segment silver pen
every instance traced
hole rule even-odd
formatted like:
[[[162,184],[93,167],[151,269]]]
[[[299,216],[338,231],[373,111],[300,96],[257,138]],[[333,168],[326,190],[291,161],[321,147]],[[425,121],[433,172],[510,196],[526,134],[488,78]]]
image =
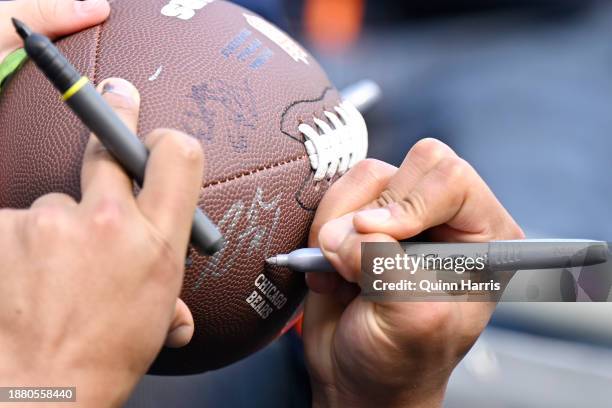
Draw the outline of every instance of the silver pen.
[[[487,261],[487,269],[491,271],[512,270],[549,269],[590,266],[607,262],[609,250],[607,242],[586,240],[550,239],[531,239],[529,240],[501,241],[494,241],[487,243],[403,243],[404,248],[412,253],[423,254],[440,254],[440,256],[479,256],[486,255]],[[324,256],[319,248],[302,248],[287,254],[276,255],[266,260],[267,264],[282,267],[287,267],[296,273],[317,272],[321,273],[335,272],[334,268]],[[440,253],[446,244],[453,253],[441,255]]]

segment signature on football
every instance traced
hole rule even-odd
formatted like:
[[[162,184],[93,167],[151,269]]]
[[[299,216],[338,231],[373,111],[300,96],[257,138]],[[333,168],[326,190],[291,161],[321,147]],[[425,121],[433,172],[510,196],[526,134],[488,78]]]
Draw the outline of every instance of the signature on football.
[[[223,138],[228,141],[233,150],[240,153],[248,151],[248,134],[252,134],[257,126],[258,115],[256,107],[256,99],[246,79],[243,83],[235,83],[218,79],[214,79],[191,87],[191,94],[187,96],[192,102],[193,109],[186,111],[185,115],[188,119],[184,121],[183,125],[186,131],[204,142],[214,142],[219,138]],[[230,122],[232,126],[224,126],[224,116]]]
[[[226,243],[223,248],[214,255],[206,267],[202,269],[194,286],[195,291],[199,288],[207,275],[218,277],[222,276],[226,271],[231,270],[240,258],[251,259],[256,250],[268,256],[271,240],[275,235],[278,227],[281,215],[280,203],[282,195],[278,194],[268,201],[264,201],[264,192],[262,188],[258,187],[252,201],[248,204],[241,200],[236,201],[224,214],[222,218],[218,223],[218,227],[222,230],[226,239]],[[223,269],[218,268],[223,259]],[[231,247],[231,251],[227,250]]]

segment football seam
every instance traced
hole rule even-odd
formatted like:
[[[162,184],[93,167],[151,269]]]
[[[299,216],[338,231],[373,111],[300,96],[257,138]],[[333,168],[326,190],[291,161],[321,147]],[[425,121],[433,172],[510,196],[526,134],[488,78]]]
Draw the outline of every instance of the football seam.
[[[242,178],[256,174],[279,167],[297,162],[303,160],[308,159],[308,155],[303,155],[286,160],[239,173],[235,175],[222,179],[206,183],[201,186],[201,190],[211,187],[220,185],[241,179]],[[105,23],[101,23],[98,27],[95,38],[95,46],[92,77],[92,82],[96,84],[98,73],[98,65],[101,48],[101,43],[102,29]],[[312,100],[296,101],[286,108],[283,114],[283,118],[290,108],[300,103],[309,102],[314,102],[322,100],[327,92],[333,88],[327,86],[319,99]],[[293,139],[299,141],[286,132],[281,129],[281,132]]]
[[[308,157],[307,155],[303,155],[295,158],[290,159],[268,165],[263,166],[250,170],[228,177],[224,179],[213,181],[205,184],[200,188],[203,190],[209,187],[215,186],[238,180],[238,179],[252,175],[286,165],[290,164],[307,159]]]
[[[98,67],[99,56],[101,49],[101,43],[102,29],[104,25],[104,22],[98,26],[95,37],[94,62],[93,62],[92,83],[97,85]]]
[[[269,165],[259,167],[252,170],[248,170],[226,178],[206,183],[200,188],[203,190],[209,187],[215,186],[230,182],[252,175],[278,167],[290,164],[302,160],[309,159],[308,155],[306,154]],[[280,129],[281,133],[293,140],[299,143],[303,142],[284,130],[283,130],[287,114],[291,108],[302,103],[310,103],[319,102],[323,100],[327,94],[334,89],[330,86],[326,86],[319,97],[312,99],[307,99],[295,101],[285,108],[281,116]],[[307,211],[312,211],[303,205],[297,200],[300,207]]]

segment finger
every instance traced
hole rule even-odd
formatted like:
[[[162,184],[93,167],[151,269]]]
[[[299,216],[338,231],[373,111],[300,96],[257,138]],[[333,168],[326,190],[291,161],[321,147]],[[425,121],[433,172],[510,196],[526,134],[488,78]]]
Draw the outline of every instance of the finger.
[[[71,197],[65,194],[57,193],[51,193],[40,197],[33,202],[30,209],[36,209],[44,207],[53,207],[74,208],[78,205],[76,201]]]
[[[23,228],[24,220],[27,219],[28,210],[18,209],[8,209],[0,208],[0,231],[3,231],[0,235],[0,248],[8,248],[15,245],[16,242],[23,242],[24,238],[24,232],[25,228]],[[13,258],[17,255],[18,256],[21,254],[15,254],[15,251],[8,251],[7,256],[4,260],[6,265],[10,265],[11,261],[7,258],[11,254]]]
[[[316,246],[319,232],[322,226],[329,221],[343,215],[361,208],[378,197],[385,188],[393,175],[397,172],[397,168],[384,162],[372,159],[368,159],[360,162],[333,184],[325,194],[319,205],[311,227],[309,240],[311,245]]]
[[[185,253],[202,184],[204,159],[201,145],[196,139],[178,131],[165,129],[159,129],[146,136],[145,143],[150,151],[143,187],[136,200],[142,212],[176,250],[183,254]]]
[[[453,150],[443,143],[435,139],[427,138],[419,141],[411,148],[399,169],[394,176],[390,178],[385,188],[366,208],[374,211],[367,211],[359,216],[356,225],[363,228],[360,232],[376,232],[371,227],[379,223],[388,221],[389,215],[387,207],[389,204],[401,201],[403,197],[409,194],[420,181],[444,159],[450,157],[457,157]],[[367,217],[368,221],[365,225],[361,220]],[[406,236],[401,239],[409,237]]]
[[[12,17],[22,20],[32,28],[34,32],[40,33],[52,38],[58,37],[76,32],[100,23],[108,17],[110,10],[109,2],[105,0],[87,0],[83,1],[67,0],[20,0],[3,5],[8,9],[3,15],[8,19]]]
[[[452,229],[465,232],[474,237],[491,237],[498,234],[492,228],[505,228],[509,225],[515,225],[512,219],[487,186],[470,165],[456,156],[444,158],[417,183],[412,189],[403,191],[395,190],[393,201],[387,202],[385,207],[360,212],[355,215],[354,222],[355,229],[362,233],[378,232],[385,233],[399,240],[414,236],[430,228],[443,224]]]
[[[102,197],[110,197],[126,199],[133,196],[133,187],[131,179],[105,148],[96,136],[92,134],[85,151],[81,176],[81,188],[84,202],[98,200]],[[104,98],[130,130],[136,132],[138,120],[140,100],[138,92],[134,86],[123,79],[113,78],[106,80],[99,84],[98,89],[102,94]]]
[[[335,253],[326,253],[327,257],[345,280],[352,283],[358,283],[361,277],[362,243],[387,243],[397,245],[386,250],[393,256],[401,251],[398,242],[388,235],[378,233],[370,234],[361,234],[354,232],[349,235]]]
[[[328,294],[332,293],[337,289],[340,284],[342,280],[340,276],[336,273],[306,273],[305,278],[306,283],[309,289],[317,293],[322,294]]]
[[[22,41],[13,28],[10,18],[14,17],[22,21],[32,28],[34,32],[41,33],[53,39],[76,32],[103,22],[108,17],[110,10],[109,3],[105,0],[87,0],[83,1],[65,0],[22,0],[18,1],[0,2],[0,30],[3,34],[0,38],[0,62],[9,53],[23,45]]]
[[[319,246],[319,233],[324,224],[346,214],[359,209],[376,199],[386,187],[390,179],[396,173],[397,168],[381,161],[370,159],[361,161],[335,183],[326,193],[318,207],[310,232],[309,246],[314,247]],[[310,289],[318,293],[332,293],[337,289],[342,280],[339,275],[335,274],[306,273],[306,282]],[[334,235],[340,241],[348,231],[340,229],[336,230],[331,229],[329,233]]]
[[[384,207],[388,203],[396,201],[397,197],[402,197],[416,186],[424,176],[437,166],[444,158],[451,157],[457,157],[456,153],[449,147],[438,140],[431,138],[427,138],[419,141],[411,148],[397,172],[388,182],[385,189],[369,207],[370,208]]]
[[[338,253],[326,253],[326,255],[345,280],[341,281],[331,293],[321,294],[309,290],[305,304],[303,337],[306,345],[311,345],[306,348],[306,353],[319,352],[333,342],[337,325],[344,313],[346,308],[355,298],[359,292],[359,287],[352,282],[358,282],[360,270],[351,270],[356,263],[360,263],[361,257],[361,242],[396,242],[388,236],[380,234],[362,235],[352,232]],[[324,247],[327,224],[321,231],[321,241]]]
[[[337,288],[333,293],[333,297],[337,299],[335,300],[346,308],[360,293],[360,285],[346,281],[342,281]]]
[[[188,307],[181,299],[177,299],[174,316],[169,328],[167,337],[165,343],[166,347],[175,348],[185,347],[190,341],[194,332],[194,322],[193,317]]]
[[[311,239],[309,245],[315,247],[321,247],[323,254],[327,257],[337,248],[350,233],[354,231],[352,223],[354,212],[351,212],[339,218],[333,219],[324,225],[319,229],[319,233],[317,239]],[[314,272],[305,274],[306,282],[309,288],[314,291],[321,294],[329,294],[334,292],[343,280],[342,276],[336,273],[321,273]],[[336,271],[340,272],[337,267]]]
[[[320,247],[326,257],[345,281],[356,283],[360,277],[361,263],[361,244],[365,242],[388,242],[397,243],[397,241],[388,235],[379,233],[365,234],[358,233],[353,227],[353,212],[324,225],[319,235]]]
[[[336,332],[337,326],[346,307],[331,295],[324,295],[309,291],[305,299],[304,306],[303,330],[304,350],[307,360],[312,361],[317,361],[320,357],[320,353],[325,352],[329,349],[329,345],[333,344],[333,340]],[[317,378],[318,382],[325,379]],[[316,375],[317,371],[312,374]]]
[[[315,352],[320,354],[321,350],[329,349],[329,344],[333,344],[333,338],[336,333],[336,327],[342,316],[347,306],[352,302],[359,292],[359,288],[357,285],[344,281],[337,287],[332,296],[319,294],[313,291],[309,291],[304,302],[304,313],[303,334],[304,344],[306,345],[305,352],[308,354]],[[309,358],[317,360],[320,356]]]

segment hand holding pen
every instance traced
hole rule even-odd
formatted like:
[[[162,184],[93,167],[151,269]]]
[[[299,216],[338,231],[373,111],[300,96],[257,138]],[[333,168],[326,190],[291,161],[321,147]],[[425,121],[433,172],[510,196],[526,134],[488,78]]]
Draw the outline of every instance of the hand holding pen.
[[[16,19],[12,19],[15,29],[24,41],[26,52],[62,95],[64,100],[87,127],[97,136],[100,141],[117,161],[141,187],[144,182],[146,165],[149,158],[149,152],[132,130],[127,127],[103,99],[86,77],[81,76],[59,51],[48,38],[40,34],[33,33],[26,25]],[[223,246],[223,237],[217,228],[203,212],[197,208],[193,217],[193,225],[191,233],[191,241],[195,248],[202,253],[212,255]]]
[[[570,268],[596,265],[607,262],[609,250],[607,243],[602,241],[580,240],[523,240],[495,241],[487,243],[404,243],[405,252],[408,256],[415,257],[435,254],[438,259],[445,257],[462,257],[475,259],[482,256],[486,260],[484,270],[491,272],[542,269]],[[274,266],[287,267],[295,272],[307,273],[311,272],[316,273],[335,272],[333,265],[325,258],[321,250],[317,248],[302,248],[287,254],[280,254],[267,259],[267,263]]]

